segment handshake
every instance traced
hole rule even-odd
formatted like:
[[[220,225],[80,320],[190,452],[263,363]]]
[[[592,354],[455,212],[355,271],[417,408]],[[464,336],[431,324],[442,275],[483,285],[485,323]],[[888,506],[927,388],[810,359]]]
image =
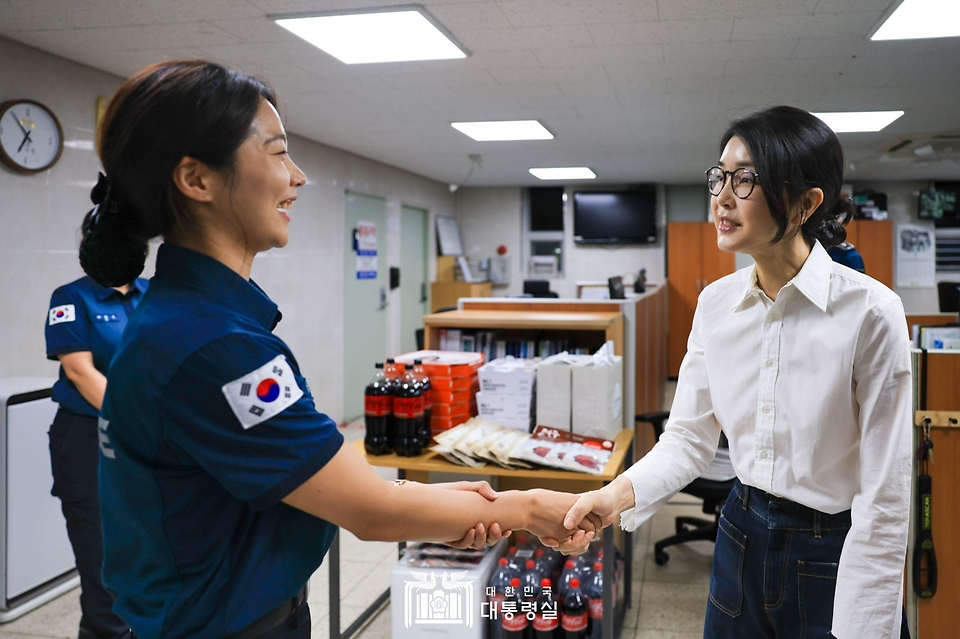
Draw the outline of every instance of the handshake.
[[[538,537],[543,544],[567,555],[577,555],[586,552],[592,540],[606,527],[612,524],[620,513],[634,506],[634,492],[631,482],[623,475],[601,489],[577,495],[540,489],[524,491],[509,491],[498,495],[486,482],[460,482],[445,485],[447,489],[475,491],[491,502],[500,499],[510,500],[512,507],[522,509],[526,516],[522,518],[522,527]],[[502,530],[499,523],[493,523],[487,528],[479,522],[459,540],[446,543],[452,547],[481,549],[486,545],[494,545],[502,538],[510,535],[512,530]]]

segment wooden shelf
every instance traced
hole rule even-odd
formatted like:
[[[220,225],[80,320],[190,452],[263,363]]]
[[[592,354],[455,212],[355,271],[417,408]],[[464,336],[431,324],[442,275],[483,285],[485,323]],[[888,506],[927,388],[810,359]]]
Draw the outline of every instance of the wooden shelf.
[[[621,314],[614,312],[529,312],[478,310],[459,310],[423,316],[424,326],[436,326],[448,328],[488,328],[511,329],[569,330],[597,330],[606,331],[621,321]]]
[[[365,458],[373,466],[401,469],[410,472],[419,473],[437,472],[545,480],[556,480],[586,482],[611,482],[622,472],[633,435],[633,431],[624,429],[620,432],[615,440],[616,446],[602,474],[594,475],[583,473],[539,468],[531,470],[512,470],[503,468],[494,464],[489,464],[482,468],[474,468],[452,464],[436,453],[431,451],[417,457],[401,457],[394,454],[378,456],[369,456],[365,453],[363,440],[358,440],[352,444]]]

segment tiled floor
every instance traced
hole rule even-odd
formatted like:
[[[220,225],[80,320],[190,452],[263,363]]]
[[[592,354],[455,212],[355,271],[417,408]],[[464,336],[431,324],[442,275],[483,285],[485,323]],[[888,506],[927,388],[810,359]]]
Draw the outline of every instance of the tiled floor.
[[[697,501],[681,493],[664,507],[636,533],[633,573],[633,605],[626,615],[622,639],[697,639],[701,638],[712,557],[712,543],[698,542],[673,547],[669,550],[670,560],[665,567],[657,566],[653,559],[653,541],[673,534],[674,518],[679,515],[702,516]],[[345,629],[367,605],[388,587],[391,571],[396,560],[396,545],[390,543],[362,542],[348,532],[341,530],[341,629]],[[79,618],[79,589],[76,589],[11,623],[0,626],[0,639],[56,639],[76,637]],[[329,639],[328,570],[326,564],[312,577],[309,601],[312,614],[314,639]],[[391,637],[391,611],[388,605],[357,635],[358,639],[387,639]],[[362,437],[362,426],[348,426],[344,431],[348,441]],[[670,384],[664,406],[671,406],[673,386]],[[385,469],[377,469],[386,477],[396,477]]]

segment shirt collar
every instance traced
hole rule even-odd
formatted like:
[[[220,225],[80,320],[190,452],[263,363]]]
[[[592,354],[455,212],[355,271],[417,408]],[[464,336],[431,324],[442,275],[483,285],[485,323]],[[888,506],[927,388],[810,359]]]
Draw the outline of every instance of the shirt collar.
[[[124,295],[114,288],[110,287],[104,287],[90,278],[95,288],[96,294],[99,301],[105,301],[113,295],[123,297]],[[126,295],[131,297],[134,293],[138,296],[142,295],[146,289],[143,278],[136,278],[131,285],[130,290]]]
[[[829,255],[819,242],[815,241],[810,254],[796,276],[788,282],[787,286],[792,285],[820,310],[826,313],[829,296],[830,283],[833,262]],[[746,269],[741,292],[731,310],[740,310],[746,305],[747,301],[758,297],[763,294],[758,284],[755,264]]]
[[[163,243],[158,250],[155,280],[171,279],[188,284],[222,301],[239,311],[251,317],[268,330],[272,331],[280,320],[281,315],[277,306],[253,280],[248,281],[219,261],[202,253],[170,243]]]

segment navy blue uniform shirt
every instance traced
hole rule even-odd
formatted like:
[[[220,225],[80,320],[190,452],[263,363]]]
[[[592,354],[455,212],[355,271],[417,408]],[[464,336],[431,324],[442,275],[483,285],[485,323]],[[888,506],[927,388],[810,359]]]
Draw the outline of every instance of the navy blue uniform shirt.
[[[100,425],[100,490],[105,556],[103,575],[106,586],[118,596],[114,609],[139,638],[221,637],[237,632],[296,594],[319,566],[336,532],[336,526],[280,502],[321,468],[339,451],[344,439],[330,418],[317,412],[308,387],[288,346],[271,332],[280,317],[278,308],[254,282],[246,280],[212,257],[168,243],[159,248],[155,276],[133,320],[129,322],[110,370]]]
[[[92,353],[94,366],[102,374],[106,374],[127,322],[148,286],[147,279],[137,278],[126,295],[112,288],[102,286],[86,276],[57,288],[52,295],[45,328],[47,358],[56,362],[60,355],[88,350]],[[98,412],[81,394],[74,384],[67,377],[61,365],[58,379],[53,388],[53,400],[75,414],[97,417]]]

